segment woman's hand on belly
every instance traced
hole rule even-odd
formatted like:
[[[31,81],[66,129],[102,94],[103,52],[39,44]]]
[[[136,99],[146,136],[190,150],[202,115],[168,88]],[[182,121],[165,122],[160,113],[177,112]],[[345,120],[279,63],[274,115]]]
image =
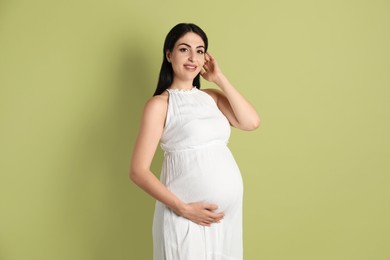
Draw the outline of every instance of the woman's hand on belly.
[[[179,212],[175,212],[175,213],[192,221],[200,225],[205,226],[209,226],[213,223],[217,223],[221,220],[222,220],[224,216],[224,212],[216,213],[212,211],[219,209],[218,208],[218,206],[214,204],[207,203],[201,202],[194,202],[196,203],[191,203],[185,204],[183,208]]]

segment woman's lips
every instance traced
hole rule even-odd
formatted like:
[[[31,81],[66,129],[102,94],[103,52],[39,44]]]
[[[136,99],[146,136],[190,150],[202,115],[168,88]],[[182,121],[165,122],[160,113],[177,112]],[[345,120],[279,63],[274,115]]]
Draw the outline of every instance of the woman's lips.
[[[184,66],[187,70],[194,71],[197,69],[197,66],[192,64],[184,64]]]

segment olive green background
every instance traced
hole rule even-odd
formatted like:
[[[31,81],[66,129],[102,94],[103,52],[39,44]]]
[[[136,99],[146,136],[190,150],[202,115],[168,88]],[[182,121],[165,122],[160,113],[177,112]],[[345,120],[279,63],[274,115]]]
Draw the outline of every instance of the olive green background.
[[[19,1],[1,0],[0,8],[0,260],[97,260],[152,259],[151,229],[154,200],[128,180],[129,162],[144,103],[153,93],[161,63],[163,41],[169,29],[179,22],[195,22],[207,32],[210,42],[210,52],[215,55],[222,69],[237,89],[253,103],[261,115],[262,126],[254,132],[233,131],[229,145],[240,167],[244,180],[244,236],[245,260],[390,260],[390,139],[390,1],[355,1],[336,0],[326,1],[191,1],[90,1],[86,0],[68,1]],[[152,170],[159,176],[162,154],[159,149]],[[203,80],[203,87],[214,87]]]

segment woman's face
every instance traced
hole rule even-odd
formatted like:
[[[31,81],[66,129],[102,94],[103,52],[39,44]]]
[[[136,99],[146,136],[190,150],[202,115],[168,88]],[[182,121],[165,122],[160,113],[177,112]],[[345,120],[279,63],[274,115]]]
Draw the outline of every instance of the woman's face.
[[[205,62],[205,48],[204,43],[202,39],[198,34],[191,32],[187,33],[177,40],[173,49],[172,52],[168,51],[166,55],[168,60],[172,65],[174,73],[174,77],[184,81],[192,81],[198,74],[201,70]]]

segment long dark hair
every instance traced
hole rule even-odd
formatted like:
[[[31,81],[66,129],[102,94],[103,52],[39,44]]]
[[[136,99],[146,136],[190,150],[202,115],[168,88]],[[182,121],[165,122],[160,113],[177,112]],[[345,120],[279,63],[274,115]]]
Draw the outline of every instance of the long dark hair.
[[[172,64],[167,61],[166,52],[169,50],[171,53],[173,50],[173,48],[177,40],[185,34],[189,32],[193,32],[199,35],[202,39],[205,45],[205,51],[207,51],[208,45],[208,39],[205,33],[201,28],[194,24],[190,23],[179,23],[170,30],[165,39],[163,50],[163,60],[159,76],[157,87],[153,96],[158,95],[162,93],[172,84],[173,80],[173,71]],[[200,73],[193,79],[193,85],[200,89]]]

